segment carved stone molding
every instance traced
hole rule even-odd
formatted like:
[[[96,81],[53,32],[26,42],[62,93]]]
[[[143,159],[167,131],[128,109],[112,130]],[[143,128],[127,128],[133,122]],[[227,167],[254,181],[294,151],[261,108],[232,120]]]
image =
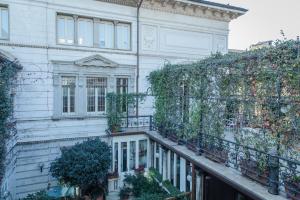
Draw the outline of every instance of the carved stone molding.
[[[75,61],[75,65],[83,66],[87,67],[91,66],[102,67],[117,67],[118,65],[118,64],[104,57],[97,54],[92,56],[91,56]]]
[[[183,15],[201,17],[215,20],[224,21],[228,22],[244,14],[244,11],[236,11],[228,9],[215,6],[214,7],[192,2],[181,0],[143,0],[142,8],[177,14],[181,14]],[[139,0],[97,0],[99,1],[129,6],[136,7]]]

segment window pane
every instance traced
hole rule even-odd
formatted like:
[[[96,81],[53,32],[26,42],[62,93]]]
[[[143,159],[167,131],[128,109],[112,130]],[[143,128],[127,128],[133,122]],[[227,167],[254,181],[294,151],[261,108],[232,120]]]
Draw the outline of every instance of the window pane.
[[[126,50],[130,49],[130,26],[129,24],[125,24],[119,23],[117,26],[117,48],[120,49],[126,49]]]
[[[131,141],[130,144],[130,169],[133,170],[135,169],[136,159],[136,143],[135,141]]]
[[[118,102],[118,108],[120,112],[127,112],[127,99],[126,95],[128,91],[128,79],[126,78],[117,78],[117,86],[116,90],[118,95],[119,93],[120,97],[120,98]],[[123,95],[125,96],[122,96]]]
[[[90,87],[92,88],[87,88],[87,111],[90,112],[95,112],[95,107],[96,109],[95,104],[96,104],[95,99],[95,88],[94,88]]]
[[[114,24],[111,22],[100,22],[98,25],[98,30],[99,36],[98,34],[99,42],[98,40],[100,48],[114,48]]]
[[[139,143],[139,168],[146,168],[147,166],[147,140],[140,140]]]
[[[118,143],[115,143],[114,146],[114,171],[117,172],[118,172]]]
[[[82,19],[78,19],[78,44],[84,46],[93,46],[93,20],[89,19],[84,19],[80,18]]]
[[[63,87],[63,112],[66,113],[68,112],[68,88],[67,87]]]
[[[122,172],[128,171],[127,168],[127,142],[122,142],[121,145],[121,166]]]
[[[105,110],[105,101],[106,95],[107,79],[102,77],[87,77],[87,84],[86,82],[87,90],[87,111],[90,112],[104,112]]]
[[[6,8],[1,8],[1,33],[0,37],[6,39],[7,39],[9,35],[8,36],[9,32],[9,24],[8,9]]]
[[[58,16],[57,23],[57,31],[58,43],[67,44],[73,44],[74,42],[74,21],[73,17],[65,16]]]
[[[75,77],[71,77],[65,76],[66,77],[62,77],[62,86],[63,106],[63,113],[70,113],[75,112],[75,89],[76,79]]]

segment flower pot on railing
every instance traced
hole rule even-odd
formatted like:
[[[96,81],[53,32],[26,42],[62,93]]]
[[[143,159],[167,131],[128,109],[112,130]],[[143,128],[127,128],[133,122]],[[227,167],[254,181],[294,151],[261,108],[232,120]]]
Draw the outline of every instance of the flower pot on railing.
[[[118,172],[112,172],[107,175],[108,180],[114,179],[118,179],[119,177],[119,176]]]
[[[225,149],[209,148],[204,148],[204,156],[209,159],[215,162],[224,164],[228,161],[228,157],[229,151]]]
[[[250,159],[246,159],[242,158],[239,163],[241,170],[242,174],[247,177],[255,181],[260,183],[265,186],[267,186],[269,181],[269,170],[266,168],[262,170],[260,169],[259,168],[258,162]]]
[[[144,166],[140,166],[134,170],[136,174],[144,173],[145,171],[145,167]]]
[[[172,133],[168,134],[168,139],[176,143],[177,143],[179,139],[177,135],[175,134],[170,134]]]
[[[197,153],[199,148],[198,149],[198,144],[197,139],[192,139],[188,140],[186,145],[188,149],[196,153]]]
[[[284,182],[286,194],[287,194],[287,197],[293,200],[300,200],[300,179],[298,180],[288,179],[287,178]]]

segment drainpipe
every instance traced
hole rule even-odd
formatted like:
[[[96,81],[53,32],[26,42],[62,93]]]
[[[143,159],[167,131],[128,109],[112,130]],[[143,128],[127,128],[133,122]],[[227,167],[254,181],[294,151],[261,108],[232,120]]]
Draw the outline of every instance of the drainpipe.
[[[136,68],[137,66],[136,75],[136,94],[140,93],[139,92],[139,82],[140,64],[140,9],[143,2],[143,0],[139,0],[137,7],[137,61]],[[139,100],[137,96],[136,101],[136,117],[138,117],[139,113]]]

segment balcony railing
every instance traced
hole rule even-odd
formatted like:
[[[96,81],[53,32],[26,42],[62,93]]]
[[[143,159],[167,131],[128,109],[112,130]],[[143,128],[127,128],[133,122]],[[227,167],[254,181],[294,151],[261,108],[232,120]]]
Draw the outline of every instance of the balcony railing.
[[[189,149],[213,161],[236,170],[240,172],[244,176],[251,179],[264,186],[268,187],[268,191],[272,194],[278,194],[280,191],[285,192],[288,197],[294,200],[300,200],[300,161],[276,155],[275,153],[261,151],[252,147],[242,145],[236,142],[228,140],[207,134],[199,134],[197,138],[186,139],[180,138],[174,133],[181,130],[175,130],[177,131],[155,126],[152,115],[146,115],[144,116],[131,116],[122,118],[122,123],[121,127],[125,130],[135,129],[140,130],[155,130],[164,137],[166,137],[173,141],[186,146]]]

